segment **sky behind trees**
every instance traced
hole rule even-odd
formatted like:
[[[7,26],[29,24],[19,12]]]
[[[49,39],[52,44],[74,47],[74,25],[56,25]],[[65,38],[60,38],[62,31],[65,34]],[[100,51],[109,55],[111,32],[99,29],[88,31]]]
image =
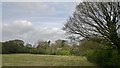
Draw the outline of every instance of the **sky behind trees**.
[[[32,44],[39,40],[51,40],[53,41],[59,39],[65,39],[67,35],[66,36],[65,31],[62,30],[62,28],[67,19],[71,16],[75,9],[76,3],[77,2],[3,2],[2,5],[2,41],[4,41],[12,39],[21,39],[28,43],[32,43]]]

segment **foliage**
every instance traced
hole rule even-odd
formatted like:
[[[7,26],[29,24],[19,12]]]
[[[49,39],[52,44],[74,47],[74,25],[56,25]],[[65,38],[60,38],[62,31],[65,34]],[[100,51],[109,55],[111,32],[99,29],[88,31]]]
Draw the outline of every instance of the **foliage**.
[[[90,40],[85,39],[81,41],[79,45],[78,49],[80,53],[80,55],[85,55],[90,51],[94,51],[99,49],[103,49],[104,47],[104,49],[108,47],[107,46],[103,44],[93,41],[93,40],[94,39]],[[96,41],[98,40],[100,39],[96,39]]]
[[[40,51],[37,49],[31,49],[30,53],[33,54],[40,54]]]
[[[57,55],[71,55],[70,51],[66,50],[58,50],[54,53]]]
[[[68,55],[70,52],[70,47],[67,42],[68,41],[62,40],[57,40],[55,43],[51,44],[50,45],[50,41],[46,42],[48,41],[39,41],[37,47],[32,47],[32,45],[27,43],[27,44],[24,45],[24,42],[21,40],[9,40],[11,41],[2,42],[2,53],[4,54],[19,53],[27,53],[36,54],[40,54],[55,55]]]
[[[94,41],[94,40],[98,41],[97,40],[100,42],[99,40],[101,39],[96,38],[98,39],[94,38],[96,39],[91,38],[93,39],[87,40],[84,39],[81,43],[79,48],[80,52],[80,54],[87,57],[88,61],[90,61],[96,63],[101,66],[119,66],[120,65],[119,61],[120,63],[120,55],[117,50],[110,47],[108,46],[110,45],[106,45],[106,44],[104,41],[105,44],[102,44]]]
[[[29,48],[25,46],[24,45],[24,41],[16,39],[17,40],[12,40],[4,42],[2,42],[2,53],[5,54],[18,53],[26,53],[30,52],[30,48]]]
[[[2,54],[2,42],[0,42],[0,54]]]
[[[47,51],[49,47],[49,43],[51,42],[43,41],[39,41],[38,44],[37,48],[35,49],[39,50],[40,54],[47,54]]]
[[[73,55],[80,56],[81,54],[79,47],[80,46],[71,46],[70,54],[71,53]]]
[[[24,42],[21,40],[11,40],[9,41],[3,42],[2,45],[2,53],[14,53],[25,52],[24,46]]]
[[[88,60],[92,62],[95,62],[101,66],[120,66],[120,57],[119,53],[115,50],[98,50],[94,52],[89,52],[87,55]]]

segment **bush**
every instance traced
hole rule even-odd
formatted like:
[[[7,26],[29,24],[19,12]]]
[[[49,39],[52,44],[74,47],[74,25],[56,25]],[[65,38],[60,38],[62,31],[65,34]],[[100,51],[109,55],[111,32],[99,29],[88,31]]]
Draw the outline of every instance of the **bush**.
[[[40,54],[40,51],[37,49],[31,49],[30,53],[33,54]]]
[[[81,54],[80,50],[76,49],[70,51],[72,55],[78,56],[82,55]]]
[[[42,51],[42,54],[50,55],[51,54],[51,50],[49,49],[44,49],[46,50]]]
[[[57,50],[55,54],[58,55],[71,55],[70,51],[66,50]]]
[[[120,66],[120,56],[116,50],[99,50],[97,51],[88,53],[87,56],[88,60],[94,62],[96,62],[98,65],[103,66]]]
[[[109,62],[110,65],[114,66],[118,65],[116,66],[120,66],[120,54],[118,54],[118,52],[114,50],[113,52],[112,50],[112,54]]]
[[[60,50],[60,55],[70,55],[70,52],[66,50],[62,50],[61,52]]]

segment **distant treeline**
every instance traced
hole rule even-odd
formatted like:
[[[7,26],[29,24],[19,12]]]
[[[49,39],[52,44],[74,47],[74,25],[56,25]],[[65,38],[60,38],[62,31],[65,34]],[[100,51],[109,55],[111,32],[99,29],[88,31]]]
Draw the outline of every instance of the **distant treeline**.
[[[24,43],[24,41],[22,40],[14,39],[16,40],[11,40],[3,42],[1,42],[2,46],[1,44],[2,48],[2,54],[9,54],[20,53],[24,53],[39,54],[43,54],[58,55],[74,55],[72,54],[76,55],[73,53],[77,51],[76,50],[78,46],[78,45],[71,46],[66,40],[56,40],[55,43],[51,43],[51,41],[40,41],[36,44],[38,45],[33,45]],[[78,53],[77,54],[78,56]]]

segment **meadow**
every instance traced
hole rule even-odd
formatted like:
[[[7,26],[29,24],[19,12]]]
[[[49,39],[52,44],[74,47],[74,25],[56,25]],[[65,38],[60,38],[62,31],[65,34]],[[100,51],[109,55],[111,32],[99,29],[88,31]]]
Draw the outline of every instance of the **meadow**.
[[[54,55],[47,55],[33,54],[3,54],[2,57],[2,65],[5,66],[97,66],[95,64],[88,61],[87,62],[87,58],[83,56],[68,56]]]

